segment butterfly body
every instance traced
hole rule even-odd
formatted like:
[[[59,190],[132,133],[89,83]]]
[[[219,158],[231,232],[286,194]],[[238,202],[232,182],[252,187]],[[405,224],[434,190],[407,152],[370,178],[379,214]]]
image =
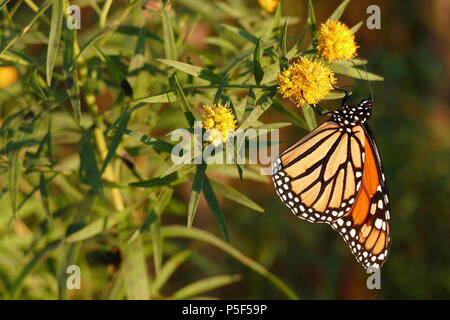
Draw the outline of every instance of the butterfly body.
[[[276,191],[281,199],[299,218],[315,223],[326,223],[341,234],[358,261],[366,268],[380,268],[388,254],[390,242],[390,223],[388,194],[378,149],[367,122],[371,115],[372,101],[368,98],[355,105],[344,105],[336,111],[331,112],[330,118],[281,154],[273,165],[273,179]]]

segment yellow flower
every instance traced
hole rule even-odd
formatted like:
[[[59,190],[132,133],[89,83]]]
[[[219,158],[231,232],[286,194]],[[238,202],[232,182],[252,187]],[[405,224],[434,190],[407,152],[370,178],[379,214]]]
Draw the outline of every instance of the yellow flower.
[[[14,66],[0,66],[0,89],[3,89],[8,87],[12,85],[17,82],[19,78],[19,74],[17,70]]]
[[[356,51],[359,46],[356,44],[354,35],[346,25],[338,21],[333,20],[329,20],[325,23],[321,24],[318,39],[317,49],[320,55],[325,59],[329,61],[340,60],[349,60],[357,56],[357,52]]]
[[[261,7],[269,13],[273,13],[278,5],[279,4],[279,0],[258,0]]]
[[[300,57],[298,61],[294,63],[287,69],[278,75],[278,81],[279,85],[278,89],[284,98],[288,98],[298,106],[301,106],[305,104],[316,104],[328,95],[336,82],[336,80],[333,70],[317,61],[310,60],[304,57]]]
[[[203,124],[203,128],[208,131],[208,141],[212,142],[213,145],[217,146],[228,141],[229,137],[232,136],[233,132],[236,128],[236,122],[237,122],[231,109],[221,105],[217,105],[213,104],[212,106],[204,106]]]

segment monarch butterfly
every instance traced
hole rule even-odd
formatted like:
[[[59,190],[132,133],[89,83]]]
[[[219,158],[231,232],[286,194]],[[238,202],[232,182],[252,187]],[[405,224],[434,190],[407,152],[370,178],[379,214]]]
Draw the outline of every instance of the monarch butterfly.
[[[277,194],[296,216],[310,222],[319,223],[326,223],[341,234],[359,263],[366,268],[381,268],[388,255],[390,244],[390,208],[387,185],[383,171],[380,155],[373,135],[367,123],[370,116],[373,103],[371,99],[366,99],[355,105],[344,103],[339,109],[325,114],[332,114],[326,121],[281,154],[273,166],[273,180]]]

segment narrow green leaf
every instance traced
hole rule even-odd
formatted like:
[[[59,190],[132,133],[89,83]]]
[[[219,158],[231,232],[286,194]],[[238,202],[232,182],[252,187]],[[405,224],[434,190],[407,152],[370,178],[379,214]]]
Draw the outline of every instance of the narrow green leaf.
[[[177,101],[177,97],[175,93],[171,92],[167,92],[159,95],[142,98],[133,101],[140,103],[168,103],[175,102]],[[140,105],[137,109],[135,105],[135,107],[132,107],[130,113],[135,111],[140,108],[146,106],[144,105]]]
[[[221,208],[213,189],[209,181],[208,177],[204,177],[203,192],[206,200],[215,218],[217,223],[227,242],[230,242],[229,235],[224,216]]]
[[[287,43],[286,45],[287,38],[287,34],[288,18],[287,18],[283,26],[282,33],[280,39],[280,46],[281,54],[282,58],[285,58],[287,54]]]
[[[81,123],[81,110],[80,91],[77,71],[73,48],[74,44],[74,37],[76,37],[76,31],[74,30],[67,33],[70,35],[65,38],[65,50],[63,59],[64,69],[65,87],[71,103],[75,119],[78,125],[82,124]]]
[[[354,34],[360,29],[363,24],[363,21],[360,21],[360,22],[351,28],[350,31]]]
[[[133,187],[154,188],[155,187],[167,186],[178,179],[178,174],[179,173],[175,172],[161,178],[155,178],[148,180],[130,183],[128,186]]]
[[[43,257],[50,252],[58,247],[60,243],[60,240],[55,240],[55,241],[48,243],[43,249],[39,251],[34,254],[32,259],[25,265],[18,276],[14,281],[9,291],[9,298],[13,300],[16,299],[19,295],[23,286],[23,283],[29,274],[37,267],[39,263],[43,261]]]
[[[259,40],[258,37],[255,36],[248,32],[244,30],[230,25],[222,24],[221,23],[221,27],[228,31],[241,37],[252,42],[252,43],[256,45]]]
[[[92,187],[98,194],[102,194],[102,184],[100,172],[97,165],[96,154],[96,149],[92,141],[94,128],[90,127],[84,134],[81,139],[78,145],[78,150],[80,157],[80,169],[81,179],[86,183]]]
[[[8,153],[8,161],[9,165],[8,176],[8,188],[10,196],[11,204],[14,216],[15,217],[18,208],[19,198],[19,182],[21,175],[21,170],[22,166],[19,157],[20,149],[12,151]]]
[[[224,286],[229,285],[240,280],[242,276],[238,275],[222,275],[220,276],[215,276],[205,279],[194,282],[182,288],[177,291],[172,295],[172,299],[179,299],[177,300],[187,299],[195,296]]]
[[[341,3],[330,16],[328,19],[329,20],[338,20],[340,19],[348,4],[349,4],[350,0],[343,0]]]
[[[235,54],[236,54],[240,51],[239,50],[232,42],[226,40],[219,37],[208,37],[204,42],[208,44],[214,45],[219,47],[223,49],[224,50],[229,51]]]
[[[152,137],[127,129],[116,128],[118,129],[116,130],[122,130],[124,134],[126,134],[143,143],[155,149],[156,151],[161,152],[169,153],[170,154],[174,146],[174,145],[170,143],[163,140]]]
[[[357,79],[372,81],[382,81],[385,79],[384,78],[380,76],[373,73],[367,72],[364,70],[359,69],[352,67],[344,66],[346,65],[333,64],[332,67],[333,71],[339,74],[341,74]]]
[[[174,75],[170,80],[171,83],[173,88],[171,89],[176,92],[177,96],[177,100],[181,102],[181,106],[183,109],[184,114],[187,120],[190,127],[194,127],[195,118],[192,112],[189,102],[188,102],[183,90],[178,81],[176,75]]]
[[[39,188],[41,200],[43,207],[49,221],[50,223],[53,219],[53,217],[50,208],[49,200],[48,195],[47,181],[43,172],[40,176]]]
[[[246,104],[245,108],[241,121],[240,120],[241,123],[245,121],[254,108],[256,104],[256,97],[253,89],[251,88],[250,88],[247,95],[246,100]]]
[[[241,123],[240,129],[244,130],[252,126],[255,121],[271,106],[274,100],[276,95],[276,91],[270,91],[266,93],[258,100],[257,105],[250,113],[246,119]]]
[[[307,126],[310,131],[316,128],[317,127],[317,123],[314,111],[311,106],[307,105],[305,105],[301,107],[302,110],[306,120]]]
[[[243,51],[243,52],[232,59],[224,66],[220,74],[223,75],[227,75],[234,68],[241,63],[245,62],[247,59],[253,55],[254,51],[253,49],[249,49],[245,51]],[[264,43],[264,44],[261,49],[265,49],[274,45],[274,44],[279,42],[279,40],[278,39],[274,39]],[[255,43],[256,45],[256,40]]]
[[[129,209],[121,212],[114,212],[106,217],[99,218],[95,220],[80,230],[73,233],[66,237],[66,242],[76,242],[85,240],[93,237],[99,234],[104,231],[108,230],[122,220],[129,214]]]
[[[283,281],[266,269],[266,268],[242,253],[238,250],[215,236],[205,231],[192,227],[191,229],[184,226],[174,226],[170,226],[162,227],[161,231],[164,238],[187,238],[205,242],[210,244],[220,249],[239,261],[270,281],[282,292],[290,299],[298,299],[298,297]]]
[[[264,72],[261,66],[260,60],[261,54],[261,48],[262,36],[261,36],[258,41],[256,45],[253,57],[253,69],[255,81],[257,85],[259,85],[264,76]]]
[[[152,241],[153,252],[153,256],[155,275],[157,276],[159,275],[162,264],[163,258],[163,238],[160,231],[161,229],[161,220],[159,216],[151,226],[151,230],[153,238]]]
[[[176,44],[175,37],[172,24],[172,21],[167,10],[165,10],[162,14],[163,33],[164,47],[165,57],[170,60],[177,60],[178,56]]]
[[[275,101],[273,105],[273,108],[277,111],[284,115],[294,124],[299,127],[306,129],[308,129],[308,126],[305,120],[300,117],[282,104],[277,101]]]
[[[48,48],[47,54],[46,71],[46,78],[48,86],[52,85],[51,84],[53,70],[55,65],[61,36],[63,20],[64,16],[64,0],[53,0],[52,9],[51,25],[50,30]]]
[[[227,78],[225,78],[220,84],[218,88],[214,97],[213,104],[218,104],[220,103],[222,98],[223,98],[223,93],[224,89],[228,83]],[[232,108],[233,110],[234,112],[234,108]],[[229,100],[230,102],[232,101],[230,100]]]
[[[110,57],[104,54],[101,49],[96,46],[94,46],[94,47],[98,53],[99,56],[104,63],[105,61],[108,70],[111,74],[116,82],[119,83],[125,78],[125,75],[116,64],[112,61]]]
[[[314,7],[312,3],[312,0],[307,0],[308,14],[307,23],[311,32],[312,46],[313,47],[315,48],[316,47],[317,39],[317,27],[314,9]]]
[[[264,212],[264,209],[252,200],[242,193],[228,185],[222,183],[214,179],[210,179],[211,184],[217,192],[223,195],[224,197],[243,205],[249,208],[258,212]]]
[[[185,63],[184,63],[177,61],[165,59],[156,59],[159,61],[172,67],[176,68],[176,69],[196,77],[209,81],[217,83],[219,83],[223,81],[223,77],[207,69],[204,69],[200,67]]]
[[[133,234],[128,241],[130,242],[134,241],[136,237],[138,237],[148,231],[152,227],[154,223],[158,221],[171,199],[173,194],[173,188],[167,187],[163,187],[157,197],[157,199],[150,210],[150,212],[145,219],[141,226]],[[154,258],[162,261],[162,251],[158,247],[159,252],[154,254],[160,256]],[[155,235],[156,241],[159,242],[158,245],[162,242],[162,238],[159,233]]]
[[[185,250],[177,254],[172,257],[163,265],[158,275],[155,279],[151,287],[152,296],[158,296],[161,289],[166,283],[170,278],[175,271],[189,258],[192,253],[190,250]]]
[[[188,213],[187,226],[192,227],[193,222],[196,212],[200,198],[201,192],[203,188],[203,184],[205,179],[206,163],[201,164],[197,165],[197,170],[193,182],[192,189],[189,201],[188,208]]]
[[[102,30],[91,38],[81,47],[80,51],[75,58],[75,61],[78,61],[79,57],[83,56],[84,53],[93,46],[109,35],[113,32],[113,29],[111,29],[107,28],[107,29]]]
[[[272,32],[270,38],[273,39],[278,39],[280,32],[280,26],[282,14],[282,3],[280,2],[276,9],[276,11],[273,17],[272,28]]]
[[[0,58],[3,57],[4,53],[13,45],[27,33],[40,16],[42,16],[45,12],[52,4],[52,0],[47,0],[40,8],[38,12],[34,15],[29,24],[23,28],[21,33],[12,38],[0,51]]]
[[[130,119],[130,115],[128,113],[127,116],[120,122],[116,131],[113,137],[106,156],[101,169],[100,171],[100,175],[102,175],[104,171],[110,162],[113,158],[119,145],[124,133],[124,131],[126,128]]]
[[[0,5],[0,10],[4,9],[2,8],[11,0],[5,0],[1,2]]]

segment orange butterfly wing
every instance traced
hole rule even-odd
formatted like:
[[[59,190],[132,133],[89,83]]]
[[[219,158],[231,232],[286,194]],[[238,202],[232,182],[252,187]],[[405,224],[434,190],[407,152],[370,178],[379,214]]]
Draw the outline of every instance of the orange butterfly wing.
[[[359,126],[346,130],[333,121],[327,121],[308,134],[291,147],[282,153],[274,165],[273,180],[276,191],[280,198],[292,211],[295,215],[310,222],[317,222],[322,223],[331,222],[341,217],[350,210],[360,187],[363,163],[362,155],[364,148],[364,133]]]
[[[386,260],[389,252],[390,240],[390,207],[387,192],[387,187],[382,170],[377,148],[369,130],[366,134],[365,149],[365,158],[363,170],[362,187],[351,210],[346,215],[330,224],[332,228],[338,231],[347,243],[358,261],[366,268],[380,268]]]

